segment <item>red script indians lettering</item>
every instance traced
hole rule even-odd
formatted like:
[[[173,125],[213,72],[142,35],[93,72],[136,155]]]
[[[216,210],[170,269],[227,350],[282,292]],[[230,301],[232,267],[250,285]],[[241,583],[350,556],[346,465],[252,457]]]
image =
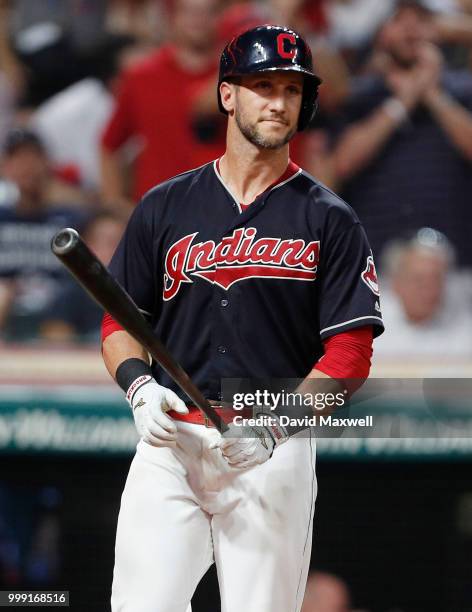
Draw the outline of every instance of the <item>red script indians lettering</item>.
[[[266,278],[305,281],[312,281],[316,279],[320,247],[320,241],[307,242],[302,239],[284,239],[269,237],[256,238],[257,232],[255,228],[238,228],[229,236],[223,238],[218,244],[211,240],[196,243],[198,232],[184,236],[177,241],[168,249],[165,262],[163,299],[167,301],[175,297],[183,283],[192,283],[195,276],[216,284],[227,291],[234,283],[253,278]]]

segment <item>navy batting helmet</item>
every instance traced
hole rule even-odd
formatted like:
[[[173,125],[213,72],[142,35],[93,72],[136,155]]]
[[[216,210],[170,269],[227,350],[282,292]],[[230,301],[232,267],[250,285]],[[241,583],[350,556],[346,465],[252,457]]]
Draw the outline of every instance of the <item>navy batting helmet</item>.
[[[317,106],[318,88],[322,80],[313,73],[312,55],[310,48],[303,38],[297,33],[285,27],[272,25],[262,25],[246,31],[233,39],[224,49],[221,56],[218,85],[218,101],[221,112],[226,113],[221,101],[219,89],[221,82],[239,76],[260,72],[280,70],[288,70],[302,73],[305,77],[304,82],[302,102],[298,124],[298,130],[303,130],[312,120],[316,112]]]

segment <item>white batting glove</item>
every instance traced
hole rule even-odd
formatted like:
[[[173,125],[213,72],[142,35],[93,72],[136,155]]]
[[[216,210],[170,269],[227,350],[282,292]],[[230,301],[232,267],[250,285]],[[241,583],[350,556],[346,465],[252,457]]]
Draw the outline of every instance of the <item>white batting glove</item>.
[[[189,412],[184,402],[171,390],[160,385],[151,376],[141,376],[130,385],[126,397],[132,409],[137,431],[143,440],[152,446],[161,447],[165,446],[172,447],[176,446],[177,430],[175,423],[165,412],[172,410],[185,415]]]
[[[289,436],[285,428],[281,426],[276,416],[270,415],[267,426],[238,426],[230,424],[227,431],[209,448],[220,448],[223,456],[231,467],[242,469],[253,467],[266,461],[270,458],[277,447],[288,440]]]

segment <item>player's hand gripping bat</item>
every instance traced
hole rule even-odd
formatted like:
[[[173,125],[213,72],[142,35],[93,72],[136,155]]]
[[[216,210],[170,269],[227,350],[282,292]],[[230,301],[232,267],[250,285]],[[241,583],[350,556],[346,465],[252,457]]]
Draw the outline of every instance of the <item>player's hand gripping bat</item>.
[[[56,233],[51,242],[52,251],[98,304],[107,312],[136,340],[141,344],[215,426],[220,433],[224,433],[228,428],[219,415],[157,337],[131,298],[90,250],[82,240],[76,230],[69,228],[65,228]]]

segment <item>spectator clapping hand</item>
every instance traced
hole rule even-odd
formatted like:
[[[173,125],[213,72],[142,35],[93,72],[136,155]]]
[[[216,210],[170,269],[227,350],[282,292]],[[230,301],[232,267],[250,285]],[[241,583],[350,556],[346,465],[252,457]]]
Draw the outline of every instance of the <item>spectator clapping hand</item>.
[[[408,111],[413,110],[430,92],[439,88],[439,83],[441,74],[443,67],[443,60],[442,55],[438,47],[430,43],[424,42],[418,48],[416,61],[411,66],[405,67],[400,67],[393,59],[385,58],[382,65],[386,81],[393,94],[403,103]]]
[[[443,57],[438,47],[429,43],[423,43],[419,49],[418,54],[418,60],[415,67],[416,74],[422,94],[423,100],[431,92],[440,88],[440,80],[444,66]]]

